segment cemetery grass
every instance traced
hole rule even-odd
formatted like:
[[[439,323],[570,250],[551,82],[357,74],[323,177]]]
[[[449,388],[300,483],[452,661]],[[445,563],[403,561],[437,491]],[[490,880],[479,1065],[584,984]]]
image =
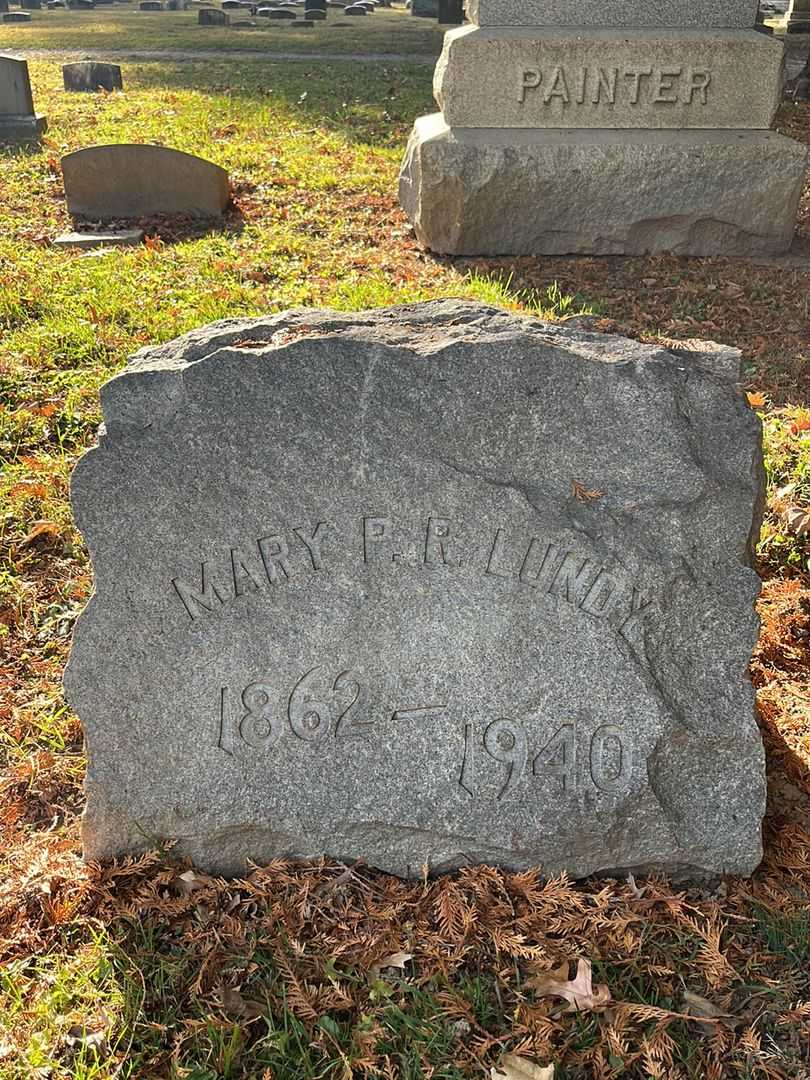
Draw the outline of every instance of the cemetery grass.
[[[172,51],[251,51],[271,54],[275,52],[301,53],[316,52],[347,54],[375,53],[434,57],[440,54],[444,29],[433,20],[412,17],[404,9],[376,10],[373,16],[343,18],[340,9],[329,9],[327,20],[318,22],[310,29],[300,29],[281,21],[255,17],[256,28],[248,30],[198,26],[197,11],[150,13],[116,5],[98,8],[90,12],[68,11],[33,12],[31,24],[0,24],[0,52],[47,49],[70,50],[102,50],[106,53],[155,50]]]
[[[32,64],[35,99],[52,126],[41,150],[0,152],[0,651],[0,1076],[3,1080],[149,1078],[378,1078],[455,1080],[487,1075],[510,1052],[557,1068],[555,1077],[804,1078],[810,1070],[810,958],[807,945],[810,902],[810,599],[806,508],[810,502],[810,412],[807,407],[810,269],[715,260],[643,259],[440,260],[421,254],[394,199],[396,170],[413,116],[430,108],[430,71],[406,65],[238,64],[219,59],[206,65],[165,63],[125,67],[126,94],[64,96],[58,64]],[[686,887],[659,879],[571,883],[474,867],[442,879],[404,883],[361,866],[275,864],[234,883],[208,879],[163,851],[107,868],[82,866],[77,832],[84,762],[80,726],[61,698],[60,681],[71,628],[92,587],[87,557],[69,516],[68,472],[99,425],[98,389],[133,350],[220,317],[266,313],[301,304],[355,308],[462,295],[558,319],[584,312],[596,327],[655,341],[708,336],[742,348],[747,393],[765,423],[769,502],[760,550],[763,631],[752,668],[768,752],[770,797],[765,862],[754,878]],[[234,206],[221,226],[208,232],[193,222],[148,220],[144,247],[95,258],[56,251],[47,242],[67,225],[58,170],[61,152],[107,140],[161,140],[225,164],[234,182]],[[585,959],[612,996],[606,1009],[582,995],[576,1013],[532,983],[541,972]],[[783,112],[780,122],[810,143],[810,105]]]

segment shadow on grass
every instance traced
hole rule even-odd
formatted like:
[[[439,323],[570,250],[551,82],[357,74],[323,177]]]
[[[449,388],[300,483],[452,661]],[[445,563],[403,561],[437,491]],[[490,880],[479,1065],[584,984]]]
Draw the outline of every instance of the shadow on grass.
[[[432,96],[432,70],[426,66],[352,61],[274,62],[230,61],[225,56],[216,62],[140,63],[128,70],[128,86],[142,90],[191,90],[214,96],[222,96],[263,107],[271,103],[282,103],[292,116],[304,123],[315,124],[352,142],[376,147],[403,148],[415,117],[437,109]]]

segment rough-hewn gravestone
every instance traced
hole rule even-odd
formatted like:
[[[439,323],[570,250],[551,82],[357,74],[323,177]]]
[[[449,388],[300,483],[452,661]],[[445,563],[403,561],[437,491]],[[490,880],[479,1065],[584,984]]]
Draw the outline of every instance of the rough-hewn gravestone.
[[[26,61],[6,56],[0,56],[0,143],[21,143],[36,140],[47,128],[46,117],[35,114],[27,64]]]
[[[95,593],[77,626],[64,686],[85,727],[89,756],[84,841],[87,858],[104,858],[172,839],[204,868],[231,873],[276,855],[356,857],[404,875],[481,860],[575,873],[656,866],[671,872],[750,872],[759,860],[765,765],[746,668],[757,633],[758,578],[751,565],[764,495],[759,423],[738,386],[739,352],[719,345],[674,351],[524,318],[481,305],[448,301],[356,314],[310,311],[222,322],[141,352],[101,390],[105,428],[72,477],[72,506],[94,561]]]
[[[92,218],[140,217],[149,215],[178,213],[202,216],[219,216],[229,201],[229,181],[227,172],[219,166],[200,158],[171,148],[145,144],[113,144],[90,147],[66,155],[61,162],[67,206],[71,214]]]
[[[100,89],[110,92],[123,89],[122,73],[120,66],[112,63],[89,61],[81,61],[63,65],[62,69],[64,86],[66,91],[75,92],[96,92]]]
[[[781,89],[783,45],[753,30],[755,4],[748,0],[643,0],[468,0],[467,13],[473,25],[447,32],[434,77],[434,95],[442,112],[417,119],[400,175],[400,199],[423,245],[438,252],[466,255],[548,253],[747,255],[785,251],[791,243],[807,158],[806,147],[770,130]]]

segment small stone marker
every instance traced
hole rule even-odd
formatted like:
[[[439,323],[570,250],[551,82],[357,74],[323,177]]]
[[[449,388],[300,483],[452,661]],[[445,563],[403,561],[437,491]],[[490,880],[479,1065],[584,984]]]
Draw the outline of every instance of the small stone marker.
[[[411,7],[411,14],[414,16],[436,19],[438,16],[438,0],[413,0]]]
[[[72,92],[96,92],[100,89],[110,92],[123,89],[122,73],[119,65],[108,63],[92,61],[83,61],[63,65],[62,71],[65,90]]]
[[[207,8],[198,10],[198,24],[202,26],[228,26],[231,18],[227,12],[212,8]]]
[[[93,250],[99,248],[122,247],[136,246],[142,242],[144,235],[143,230],[135,229],[133,230],[119,230],[112,232],[73,232],[62,234],[53,240],[54,246],[65,248],[74,248],[84,250]]]
[[[248,858],[262,862],[277,856],[354,858],[408,876],[479,861],[581,874],[652,867],[681,874],[750,873],[759,862],[765,763],[746,669],[758,630],[752,538],[758,535],[764,486],[759,423],[739,389],[740,353],[708,342],[673,350],[534,320],[477,304],[444,301],[361,313],[300,311],[259,319],[229,319],[139,353],[102,390],[104,422],[99,445],[80,460],[71,483],[72,507],[93,558],[96,590],[76,629],[64,687],[85,728],[89,757],[83,836],[87,859],[104,859],[171,840],[206,871],[241,874]]]
[[[36,140],[47,128],[46,117],[35,114],[27,64],[26,61],[6,56],[0,56],[0,143],[22,143]]]
[[[139,4],[139,10],[144,12],[163,11],[164,7],[162,0],[142,0]]]
[[[115,144],[90,147],[66,155],[61,162],[67,204],[70,214],[96,219],[123,218],[175,213],[202,216],[220,216],[227,205],[229,197],[229,176],[224,169],[201,158],[166,147],[143,144]]]
[[[8,12],[3,15],[3,23],[30,23],[32,20],[31,14],[23,11],[19,11],[17,12]]]
[[[464,9],[463,0],[439,0],[438,7],[438,22],[441,24],[462,24],[464,21]]]
[[[344,15],[351,16],[364,16],[368,14],[367,10],[363,7],[357,4],[351,4],[345,8]]]
[[[320,9],[314,9],[306,8],[304,14],[306,21],[323,21],[327,19],[327,15],[325,11]]]
[[[642,0],[466,0],[471,25],[447,32],[434,77],[434,94],[441,113],[417,118],[400,174],[400,200],[422,245],[436,252],[458,255],[587,254],[672,254],[747,256],[783,252],[792,241],[808,156],[804,146],[770,130],[782,84],[783,44],[753,30],[755,4],[748,0]]]

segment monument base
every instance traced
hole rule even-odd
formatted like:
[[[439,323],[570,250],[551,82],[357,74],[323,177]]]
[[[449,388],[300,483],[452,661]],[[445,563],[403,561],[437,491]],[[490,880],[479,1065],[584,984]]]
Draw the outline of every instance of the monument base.
[[[0,144],[34,142],[47,130],[47,119],[44,115],[21,116],[10,116],[0,116]]]
[[[421,243],[437,253],[461,255],[581,254],[662,254],[746,256],[784,252],[791,245],[808,152],[801,144],[771,131],[683,131],[475,129],[450,128],[440,113],[418,118],[409,141],[399,180],[399,197]]]

